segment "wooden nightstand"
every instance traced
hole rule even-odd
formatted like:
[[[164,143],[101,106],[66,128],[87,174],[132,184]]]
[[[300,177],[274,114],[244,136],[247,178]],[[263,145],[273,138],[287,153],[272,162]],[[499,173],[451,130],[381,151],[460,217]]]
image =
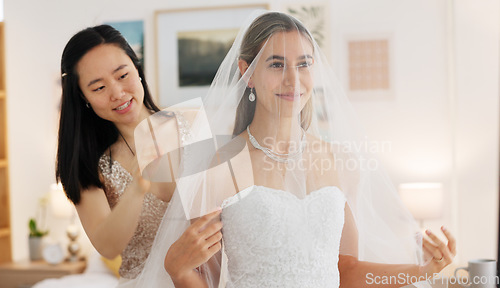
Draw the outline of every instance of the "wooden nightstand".
[[[66,275],[82,273],[86,266],[86,261],[70,262],[63,262],[56,265],[52,265],[44,261],[27,261],[25,262],[0,264],[0,288],[27,288],[42,280],[49,278],[59,278]]]

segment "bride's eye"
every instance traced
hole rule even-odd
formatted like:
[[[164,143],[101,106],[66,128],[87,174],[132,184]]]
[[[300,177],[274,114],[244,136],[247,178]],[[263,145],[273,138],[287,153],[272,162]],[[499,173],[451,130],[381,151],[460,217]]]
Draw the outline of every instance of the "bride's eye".
[[[302,68],[306,67],[306,68],[311,66],[313,65],[313,61],[306,61],[299,63],[297,66],[297,68]]]
[[[120,79],[124,79],[128,76],[128,72],[126,73],[121,76],[120,75]]]
[[[283,68],[285,66],[283,62],[274,62],[270,64],[270,67],[273,68]]]

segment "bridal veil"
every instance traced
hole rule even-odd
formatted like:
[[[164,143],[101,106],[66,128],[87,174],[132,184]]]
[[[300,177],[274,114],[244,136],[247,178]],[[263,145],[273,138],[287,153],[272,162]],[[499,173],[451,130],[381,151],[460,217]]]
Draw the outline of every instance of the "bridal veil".
[[[230,50],[220,66],[207,94],[201,96],[199,112],[189,121],[189,136],[180,146],[180,167],[174,170],[165,157],[173,150],[168,145],[168,133],[162,130],[161,117],[150,116],[149,122],[141,123],[136,130],[139,163],[144,176],[152,181],[169,181],[176,178],[177,188],[157,234],[152,250],[142,273],[136,280],[137,287],[174,287],[164,269],[163,262],[167,251],[193,220],[228,204],[228,200],[241,201],[250,187],[257,185],[285,191],[300,199],[304,199],[314,192],[328,186],[338,187],[346,199],[344,223],[338,254],[355,256],[362,261],[399,264],[423,264],[422,241],[418,226],[400,200],[396,190],[376,156],[377,150],[385,148],[368,139],[347,97],[320,48],[308,30],[296,19],[281,13],[259,12],[252,16],[240,30]],[[227,260],[223,254],[201,269],[209,285],[224,287],[224,283],[231,280],[227,267]]]

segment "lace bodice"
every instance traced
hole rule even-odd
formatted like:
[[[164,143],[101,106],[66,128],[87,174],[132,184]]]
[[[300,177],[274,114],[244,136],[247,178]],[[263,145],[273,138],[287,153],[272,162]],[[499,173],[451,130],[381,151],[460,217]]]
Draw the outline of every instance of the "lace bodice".
[[[260,186],[252,186],[225,200],[222,206],[223,237],[225,250],[227,256],[229,277],[227,287],[243,288],[248,287],[339,287],[338,259],[341,234],[344,222],[345,197],[337,187],[327,186],[311,193],[305,199],[300,199],[288,192]]]

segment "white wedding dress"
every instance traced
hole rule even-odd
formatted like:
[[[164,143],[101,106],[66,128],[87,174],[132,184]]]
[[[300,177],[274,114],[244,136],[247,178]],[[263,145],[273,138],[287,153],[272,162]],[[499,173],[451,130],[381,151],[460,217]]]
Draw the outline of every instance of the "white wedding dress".
[[[228,287],[244,288],[249,287],[301,287],[339,287],[339,276],[338,265],[340,241],[344,220],[345,197],[339,188],[331,186],[324,187],[309,194],[303,200],[288,192],[261,186],[252,186],[223,201],[221,219],[224,224],[223,231],[224,248],[228,263]]]

